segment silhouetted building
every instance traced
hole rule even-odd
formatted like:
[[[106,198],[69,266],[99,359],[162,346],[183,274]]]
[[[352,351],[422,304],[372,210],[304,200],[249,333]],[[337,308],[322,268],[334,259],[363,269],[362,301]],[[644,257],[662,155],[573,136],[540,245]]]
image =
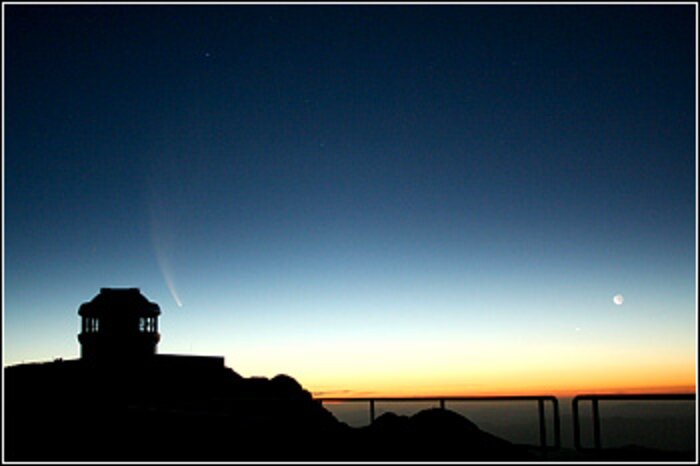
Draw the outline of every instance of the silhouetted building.
[[[161,311],[157,304],[149,301],[137,288],[101,288],[100,293],[90,301],[81,305],[78,312],[81,317],[81,331],[78,337],[81,347],[81,360],[91,363],[106,364],[120,364],[126,367],[147,365],[151,371],[175,370],[193,372],[222,369],[225,365],[223,356],[165,355],[157,353],[157,345],[160,340],[158,329],[158,317]]]
[[[111,289],[103,287],[97,296],[79,307],[82,327],[78,338],[82,346],[80,359],[16,365],[4,368],[4,457],[12,461],[110,462],[137,461],[252,461],[396,460],[531,459],[527,450],[483,431],[458,414],[439,408],[409,417],[386,414],[370,426],[355,429],[339,421],[293,378],[282,374],[271,378],[245,378],[226,366],[222,356],[155,354],[159,338],[157,320],[161,310],[136,288]]]
[[[78,312],[82,319],[81,332],[78,336],[81,347],[81,359],[93,361],[132,361],[136,359],[144,359],[155,354],[160,337],[158,330],[158,317],[161,311],[157,304],[149,301],[141,294],[139,288],[125,288],[121,289],[101,288],[100,293],[90,301],[81,305]]]

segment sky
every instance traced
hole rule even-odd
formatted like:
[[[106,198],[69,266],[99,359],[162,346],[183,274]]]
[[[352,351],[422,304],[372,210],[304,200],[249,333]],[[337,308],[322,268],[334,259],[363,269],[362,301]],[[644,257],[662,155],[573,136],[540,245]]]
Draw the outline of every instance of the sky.
[[[245,377],[290,374],[315,395],[451,395],[695,390],[696,377],[696,22],[694,5],[209,5],[4,5],[4,204],[3,365],[79,357],[77,308],[105,287],[136,287],[161,307],[159,352],[225,356],[226,364]]]

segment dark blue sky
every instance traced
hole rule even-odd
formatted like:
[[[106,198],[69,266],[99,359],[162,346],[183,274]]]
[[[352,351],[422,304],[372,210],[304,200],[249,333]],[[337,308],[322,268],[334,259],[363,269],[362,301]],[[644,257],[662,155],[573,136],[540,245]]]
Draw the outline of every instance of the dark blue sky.
[[[326,336],[336,328],[361,329],[369,315],[392,332],[415,332],[434,317],[451,329],[495,311],[494,326],[534,313],[549,322],[560,319],[556,332],[577,327],[582,314],[604,319],[613,293],[626,293],[629,307],[637,300],[652,329],[655,312],[671,313],[680,330],[693,321],[694,305],[695,209],[695,8],[691,6],[501,6],[12,6],[5,6],[5,221],[6,321],[12,329],[56,326],[54,346],[37,350],[9,334],[8,354],[16,360],[74,351],[75,309],[104,286],[137,286],[165,308],[180,300],[185,306],[163,316],[172,322],[172,350],[184,341],[209,341],[210,325],[242,326],[266,338],[264,322],[289,320],[293,325],[271,329],[268,338],[293,335],[307,319],[318,322],[317,334]],[[205,351],[229,351],[224,343],[213,347],[200,343]],[[177,327],[177,313],[192,313]]]

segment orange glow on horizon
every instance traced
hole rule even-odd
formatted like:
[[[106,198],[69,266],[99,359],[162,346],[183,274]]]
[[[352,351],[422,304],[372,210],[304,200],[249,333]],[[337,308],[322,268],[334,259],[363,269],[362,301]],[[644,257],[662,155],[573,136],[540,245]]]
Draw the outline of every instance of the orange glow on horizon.
[[[472,377],[470,381],[455,377],[442,377],[438,380],[430,380],[407,377],[393,379],[376,377],[358,378],[342,386],[330,387],[326,384],[304,383],[300,380],[303,386],[317,397],[412,397],[467,396],[548,395],[560,397],[569,397],[582,394],[683,393],[696,393],[695,371],[684,370],[680,367],[675,370],[668,370],[664,373],[649,374],[645,371],[631,369],[621,370],[617,373],[602,371],[595,373],[591,371],[582,371],[576,375],[574,371],[558,376],[547,374],[533,374],[528,378],[521,378],[516,375],[495,377],[489,377],[489,383],[482,377]]]
[[[282,372],[292,376],[307,390],[318,397],[381,397],[535,395],[570,396],[587,393],[694,393],[696,388],[696,358],[694,350],[680,348],[662,352],[643,345],[631,347],[604,343],[589,344],[558,342],[543,342],[527,345],[497,344],[472,340],[460,345],[438,340],[407,342],[400,340],[388,342],[378,339],[363,341],[362,345],[339,342],[294,341],[294,345],[277,343],[278,347],[241,347],[236,349],[236,366],[242,375],[262,375],[271,377]]]
[[[435,389],[429,392],[404,390],[388,391],[350,391],[346,390],[332,391],[310,391],[315,398],[360,398],[383,397],[422,397],[429,398],[452,397],[487,396],[553,396],[566,398],[586,394],[658,394],[662,393],[685,394],[696,394],[696,385],[680,385],[678,386],[634,386],[599,388],[591,388],[583,387],[579,389],[531,389],[514,391],[497,390],[499,389],[465,392]]]
[[[514,391],[488,390],[473,392],[464,392],[446,391],[437,389],[431,392],[420,392],[404,390],[384,391],[349,391],[345,390],[336,392],[326,391],[311,392],[314,398],[390,398],[395,397],[418,398],[422,397],[426,398],[484,396],[534,396],[541,395],[567,398],[587,394],[608,395],[651,394],[663,393],[684,394],[696,394],[696,385],[675,385],[673,386],[657,386],[647,387],[643,386],[631,387],[625,387],[597,388],[581,390],[569,389],[549,390],[545,389],[539,390],[538,389]],[[330,401],[327,403],[336,403]]]

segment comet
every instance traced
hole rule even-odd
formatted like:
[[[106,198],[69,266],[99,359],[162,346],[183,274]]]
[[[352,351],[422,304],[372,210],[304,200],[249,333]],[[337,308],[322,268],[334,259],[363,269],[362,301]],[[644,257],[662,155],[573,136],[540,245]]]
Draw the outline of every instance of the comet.
[[[167,287],[173,299],[178,307],[183,307],[183,303],[178,294],[173,275],[168,255],[166,254],[161,237],[161,230],[151,203],[150,216],[150,233],[151,239],[154,249],[157,262]]]
[[[173,279],[170,265],[167,257],[158,243],[154,242],[156,252],[156,256],[158,264],[169,291],[177,306],[182,308],[183,304],[179,296]]]

